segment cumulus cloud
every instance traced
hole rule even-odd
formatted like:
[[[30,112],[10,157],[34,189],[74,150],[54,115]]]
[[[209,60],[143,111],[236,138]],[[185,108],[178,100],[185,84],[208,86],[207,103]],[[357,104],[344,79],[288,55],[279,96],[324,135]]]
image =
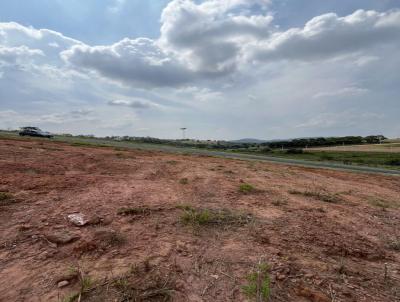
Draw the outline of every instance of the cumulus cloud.
[[[270,32],[270,24],[273,19],[271,15],[252,15],[248,16],[240,9],[247,8],[253,5],[267,4],[267,1],[217,1],[213,0],[205,1],[199,4],[188,0],[175,0],[170,2],[163,11],[161,19],[162,24],[159,44],[176,55],[192,69],[199,71],[224,74],[235,69],[240,56],[242,45],[251,41],[268,37]]]
[[[18,47],[24,45],[33,49],[41,49],[45,53],[52,53],[56,52],[58,56],[57,48],[66,49],[76,44],[81,44],[80,41],[67,37],[60,33],[49,29],[36,29],[32,27],[27,27],[15,22],[0,22],[0,45],[6,45],[10,47]]]
[[[134,40],[126,38],[119,42],[109,46],[99,46],[77,45],[61,53],[62,58],[67,62],[82,69],[87,69],[96,71],[103,76],[130,84],[140,84],[144,86],[172,86],[181,84],[189,81],[193,78],[193,74],[177,61],[167,56],[163,50],[157,46],[153,40],[144,38],[139,38]]]
[[[22,60],[25,60],[31,57],[36,56],[42,56],[44,55],[42,51],[38,49],[31,49],[26,46],[11,47],[7,47],[0,45],[0,63],[1,61],[5,63],[14,64]]]
[[[364,50],[387,43],[398,43],[400,38],[400,11],[392,11],[380,13],[375,11],[369,11],[359,10],[345,17],[340,17],[334,13],[330,13],[319,16],[312,19],[302,28],[293,28],[283,32],[275,32],[270,39],[247,45],[247,58],[259,61],[270,61],[279,59],[296,60],[310,60],[328,58],[336,56]]]

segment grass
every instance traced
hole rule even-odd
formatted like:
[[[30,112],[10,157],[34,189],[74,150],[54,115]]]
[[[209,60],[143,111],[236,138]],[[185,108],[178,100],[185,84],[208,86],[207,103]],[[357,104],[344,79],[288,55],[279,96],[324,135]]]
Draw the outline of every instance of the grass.
[[[399,208],[399,206],[400,206],[398,202],[391,200],[387,200],[380,198],[375,197],[371,197],[367,199],[367,202],[371,205],[375,207],[381,208],[384,212],[385,211],[390,208]]]
[[[269,268],[267,264],[260,262],[257,266],[255,270],[248,274],[247,278],[247,285],[242,286],[242,290],[247,297],[257,302],[269,301],[271,292],[270,286],[271,282],[271,279],[269,275]]]
[[[169,270],[169,268],[155,267],[150,264],[146,260],[140,265],[136,264],[126,273],[123,276],[107,278],[105,282],[96,284],[85,291],[84,298],[82,301],[133,301],[162,301],[164,302],[173,301],[173,294],[175,290],[175,281],[174,272]],[[70,302],[77,300],[67,301]]]
[[[396,169],[400,169],[400,153],[376,152],[350,151],[308,151],[298,154],[293,154],[278,150],[275,150],[267,155],[272,156],[306,160],[319,161],[329,161],[339,163],[353,165],[351,164],[359,165],[363,165],[379,167],[380,166],[384,167],[388,167]]]
[[[253,216],[249,214],[235,213],[226,209],[208,209],[194,208],[190,206],[178,206],[184,211],[180,218],[181,222],[186,225],[197,226],[239,226],[247,224],[253,220]]]
[[[287,191],[291,194],[296,195],[302,195],[306,197],[309,197],[317,199],[324,202],[331,203],[337,203],[341,201],[342,200],[339,194],[337,193],[334,194],[327,191],[323,189],[307,189],[306,191],[292,190]]]
[[[90,276],[87,275],[82,269],[78,267],[79,268],[73,268],[73,269],[76,273],[78,277],[79,285],[80,287],[79,292],[74,293],[66,297],[61,301],[63,302],[69,302],[82,301],[82,297],[83,297],[88,293],[89,293],[94,284],[94,283]]]
[[[239,186],[239,192],[246,194],[248,194],[256,191],[255,187],[250,184],[246,183],[244,183]]]

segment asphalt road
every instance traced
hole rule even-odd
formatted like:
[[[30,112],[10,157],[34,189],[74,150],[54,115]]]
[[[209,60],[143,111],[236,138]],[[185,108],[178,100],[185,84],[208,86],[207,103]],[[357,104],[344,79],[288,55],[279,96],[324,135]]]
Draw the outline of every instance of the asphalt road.
[[[202,149],[179,147],[164,145],[140,143],[124,142],[99,139],[67,137],[55,137],[52,141],[71,143],[79,143],[87,145],[100,146],[120,147],[123,148],[147,150],[168,152],[173,153],[190,154],[212,156],[218,157],[254,161],[269,162],[287,165],[292,165],[304,167],[329,169],[361,173],[383,174],[386,175],[400,176],[400,170],[393,170],[366,166],[354,165],[348,165],[337,163],[302,160],[268,156],[228,152],[206,150]],[[4,131],[0,137],[18,139],[22,139],[17,135],[4,135]],[[43,140],[39,138],[23,138],[23,140],[29,139],[32,140]]]

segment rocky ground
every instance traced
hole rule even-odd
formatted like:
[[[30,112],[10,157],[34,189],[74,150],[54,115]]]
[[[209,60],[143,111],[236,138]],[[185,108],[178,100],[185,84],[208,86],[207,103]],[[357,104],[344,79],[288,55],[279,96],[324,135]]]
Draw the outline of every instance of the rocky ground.
[[[257,295],[267,301],[310,301],[314,302],[337,301],[400,301],[400,177],[360,174],[218,158],[107,148],[80,147],[43,141],[0,140],[0,301],[257,301]]]

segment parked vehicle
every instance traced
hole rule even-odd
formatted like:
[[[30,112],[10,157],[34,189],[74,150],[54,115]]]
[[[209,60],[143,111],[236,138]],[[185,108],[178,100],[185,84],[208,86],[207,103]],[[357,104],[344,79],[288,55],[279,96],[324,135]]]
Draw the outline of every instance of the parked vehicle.
[[[52,138],[53,136],[51,133],[43,131],[40,129],[36,127],[21,127],[21,131],[19,133],[20,136],[28,136],[39,137]]]

